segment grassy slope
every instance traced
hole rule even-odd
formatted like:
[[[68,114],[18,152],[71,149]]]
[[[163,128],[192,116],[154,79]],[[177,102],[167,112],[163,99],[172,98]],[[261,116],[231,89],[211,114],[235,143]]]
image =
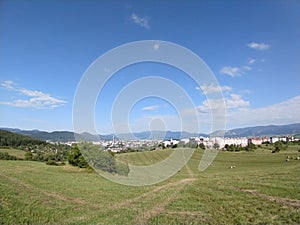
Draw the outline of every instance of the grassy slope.
[[[129,164],[134,165],[140,166],[141,165],[150,165],[158,162],[168,157],[173,151],[172,149],[167,149],[165,150],[150,151],[140,152],[135,152],[124,154],[118,154],[116,155],[117,159]]]
[[[299,161],[285,162],[285,156],[297,156],[296,148],[277,154],[272,154],[268,151],[232,153],[224,152],[219,153],[212,166],[202,173],[196,171],[202,154],[199,150],[194,154],[188,165],[173,177],[166,181],[152,186],[142,187],[131,187],[115,184],[94,173],[90,173],[71,167],[67,165],[63,167],[48,166],[43,163],[22,161],[0,161],[0,224],[32,223],[37,224],[91,224],[99,223],[106,224],[111,223],[116,224],[175,223],[234,224],[257,223],[280,224],[296,224],[300,222],[299,209],[298,205],[300,201],[299,180]],[[117,156],[122,160],[134,164],[140,164],[139,159],[145,164],[156,161],[167,156],[171,151],[161,152],[131,153]],[[229,169],[229,165],[235,165],[236,169]]]

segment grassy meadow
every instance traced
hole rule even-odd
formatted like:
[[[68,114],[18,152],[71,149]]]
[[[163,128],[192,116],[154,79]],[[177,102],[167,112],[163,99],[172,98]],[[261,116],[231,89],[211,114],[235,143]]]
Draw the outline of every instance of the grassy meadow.
[[[181,169],[176,175],[165,181],[152,186],[134,187],[117,184],[103,178],[96,173],[68,165],[62,166],[49,166],[42,162],[24,161],[0,161],[0,224],[300,224],[300,181],[299,177],[300,161],[296,160],[285,161],[287,156],[298,157],[298,146],[290,146],[288,150],[273,154],[267,149],[258,149],[253,152],[220,152],[211,166],[203,172],[198,171],[199,160],[203,154],[202,150],[196,150],[188,165]],[[148,165],[159,161],[168,156],[172,149],[148,152],[130,153],[116,155],[119,160],[136,165]],[[229,169],[233,165],[235,169]]]

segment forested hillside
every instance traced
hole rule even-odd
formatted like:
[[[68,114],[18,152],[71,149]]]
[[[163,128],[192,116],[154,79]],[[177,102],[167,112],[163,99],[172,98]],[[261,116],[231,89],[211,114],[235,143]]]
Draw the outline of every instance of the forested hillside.
[[[8,146],[15,147],[31,145],[35,145],[46,144],[46,142],[41,140],[37,139],[27,136],[3,130],[0,130],[0,146]]]

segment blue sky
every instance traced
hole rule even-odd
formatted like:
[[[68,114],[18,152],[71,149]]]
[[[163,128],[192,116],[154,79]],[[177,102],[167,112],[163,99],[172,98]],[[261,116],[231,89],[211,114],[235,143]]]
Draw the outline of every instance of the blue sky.
[[[73,101],[77,86],[85,71],[96,59],[110,50],[126,43],[145,40],[160,40],[175,43],[189,49],[203,59],[214,74],[223,93],[227,111],[226,118],[227,129],[248,126],[295,123],[300,121],[300,1],[271,1],[148,1],[46,0],[31,0],[27,1],[3,0],[0,5],[0,127],[11,127],[23,129],[37,129],[49,131],[58,130],[73,130],[72,113]],[[209,112],[212,106],[208,104],[205,94],[213,93],[217,88],[210,83],[197,84],[186,74],[176,68],[164,64],[146,62],[129,66],[116,73],[101,91],[95,104],[95,121],[98,132],[105,134],[114,132],[113,126],[120,126],[117,130],[122,132],[122,121],[112,118],[112,108],[121,90],[137,79],[154,76],[173,81],[185,90],[195,105],[193,109],[182,106],[179,110],[173,107],[175,103],[169,100],[151,96],[141,99],[132,106],[128,113],[119,109],[115,111],[127,115],[131,131],[141,131],[151,129],[184,130],[191,131],[210,132],[211,118]],[[195,120],[183,126],[179,123],[181,114],[188,115],[190,111],[196,109],[200,130],[195,130]],[[134,95],[140,95],[138,90]]]

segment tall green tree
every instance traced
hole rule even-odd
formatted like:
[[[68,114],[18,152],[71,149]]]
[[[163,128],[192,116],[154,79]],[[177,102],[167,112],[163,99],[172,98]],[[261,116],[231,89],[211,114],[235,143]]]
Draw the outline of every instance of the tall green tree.
[[[274,144],[274,152],[279,152],[284,149],[285,149],[285,146],[282,141],[276,141]]]
[[[81,153],[77,145],[74,145],[72,149],[67,155],[67,159],[70,164],[74,166],[77,166],[81,168],[88,168],[89,166],[88,164]]]

